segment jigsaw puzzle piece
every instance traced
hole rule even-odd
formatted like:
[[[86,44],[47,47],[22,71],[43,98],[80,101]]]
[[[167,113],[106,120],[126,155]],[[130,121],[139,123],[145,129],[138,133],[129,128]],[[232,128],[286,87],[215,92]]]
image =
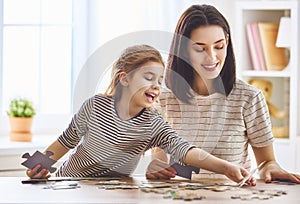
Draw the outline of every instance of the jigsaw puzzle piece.
[[[190,179],[191,181],[192,173],[193,172],[194,172],[198,174],[200,171],[200,169],[196,167],[188,165],[186,165],[184,166],[179,164],[175,162],[173,158],[171,156],[170,160],[170,164],[176,171],[178,176],[180,176],[184,178]]]
[[[56,171],[56,168],[52,167],[52,165],[56,163],[56,160],[49,158],[52,154],[53,156],[53,152],[49,151],[46,152],[46,154],[41,153],[40,151],[36,151],[31,157],[29,153],[24,153],[22,156],[22,158],[27,158],[27,160],[20,164],[30,169],[33,169],[36,165],[40,164],[41,166],[38,170],[37,172],[39,172],[43,169],[45,169],[49,170],[50,173],[52,173]]]

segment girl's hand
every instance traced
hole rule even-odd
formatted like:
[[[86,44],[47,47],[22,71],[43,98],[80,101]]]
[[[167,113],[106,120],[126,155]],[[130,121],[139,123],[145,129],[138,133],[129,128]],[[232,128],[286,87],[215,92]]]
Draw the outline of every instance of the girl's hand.
[[[288,181],[300,184],[300,175],[297,174],[293,174],[286,171],[281,168],[276,161],[269,161],[269,162],[265,164],[263,169],[260,172],[260,177],[265,180],[266,183],[269,183],[273,181],[274,180],[279,180]]]
[[[250,174],[247,170],[241,167],[228,163],[228,165],[224,173],[225,177],[226,176],[233,181],[239,183],[246,177]],[[250,176],[251,177],[247,180],[246,180],[245,184],[252,186],[255,186],[256,184],[256,179],[252,176]]]
[[[174,168],[173,168],[167,163],[161,160],[157,159],[153,159],[148,166],[146,173],[146,178],[149,179],[168,179],[173,178],[175,177],[177,172],[176,172]]]
[[[50,176],[49,171],[46,169],[42,169],[39,173],[38,171],[37,173],[38,169],[42,166],[40,164],[36,165],[33,169],[27,169],[26,172],[27,176],[33,179],[45,178],[49,178]]]

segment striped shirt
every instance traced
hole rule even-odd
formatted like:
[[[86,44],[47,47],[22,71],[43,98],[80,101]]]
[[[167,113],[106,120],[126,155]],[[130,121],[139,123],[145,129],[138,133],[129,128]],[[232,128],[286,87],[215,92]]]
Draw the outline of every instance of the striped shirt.
[[[73,149],[68,158],[59,169],[56,175],[59,176],[82,177],[113,176],[128,176],[133,172],[137,165],[142,154],[147,150],[156,146],[160,147],[170,154],[172,154],[178,162],[182,163],[187,152],[192,146],[186,141],[179,137],[175,132],[156,110],[145,109],[136,116],[128,120],[121,120],[118,116],[115,109],[113,99],[105,96],[96,95],[86,100],[80,109],[74,116],[68,128],[59,136],[58,141],[67,148]]]
[[[196,146],[205,150],[213,155],[235,164],[240,165],[249,170],[252,166],[248,152],[248,143],[254,147],[263,147],[270,144],[274,141],[271,129],[271,123],[268,110],[264,96],[260,90],[240,80],[237,80],[232,91],[227,97],[221,94],[217,93],[207,96],[195,96],[194,100],[192,105],[185,104],[180,101],[169,91],[164,91],[160,98],[161,110],[162,114],[177,132],[181,136]]]

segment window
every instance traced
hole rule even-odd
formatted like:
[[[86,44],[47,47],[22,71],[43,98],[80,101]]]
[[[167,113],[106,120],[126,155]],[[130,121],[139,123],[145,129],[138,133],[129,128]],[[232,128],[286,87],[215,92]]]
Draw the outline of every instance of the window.
[[[31,100],[37,109],[38,114],[42,116],[52,115],[66,115],[71,113],[72,87],[72,0],[0,0],[0,9],[2,10],[0,20],[0,35],[2,42],[0,42],[0,80],[1,84],[0,89],[0,97],[1,115],[4,115],[10,100],[15,97],[25,97]]]

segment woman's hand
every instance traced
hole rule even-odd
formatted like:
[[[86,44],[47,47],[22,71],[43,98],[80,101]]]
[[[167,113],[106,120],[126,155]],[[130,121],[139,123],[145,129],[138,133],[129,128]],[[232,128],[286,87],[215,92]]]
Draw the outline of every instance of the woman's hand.
[[[168,179],[173,178],[175,177],[177,173],[174,168],[173,168],[167,163],[161,160],[157,159],[153,159],[150,163],[147,168],[146,177],[148,179]]]
[[[274,180],[279,180],[288,181],[300,184],[300,175],[290,173],[282,169],[276,161],[269,161],[269,162],[265,164],[263,168],[260,172],[260,177],[265,180],[266,183],[269,183],[273,181]]]
[[[36,165],[33,169],[27,169],[26,172],[27,176],[33,179],[45,178],[49,178],[50,176],[49,171],[47,169],[43,169],[39,172],[38,173],[38,169],[42,166],[40,164]]]

